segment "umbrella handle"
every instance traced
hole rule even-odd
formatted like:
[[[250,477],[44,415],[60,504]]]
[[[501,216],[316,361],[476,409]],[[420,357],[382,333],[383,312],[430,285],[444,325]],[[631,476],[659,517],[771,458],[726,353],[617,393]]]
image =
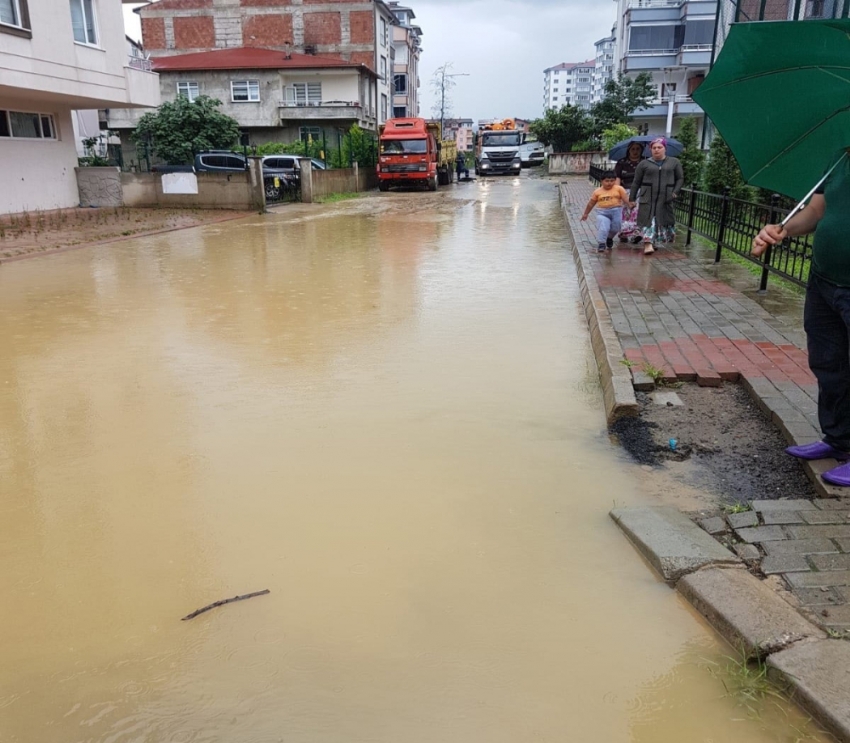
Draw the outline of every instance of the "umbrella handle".
[[[838,166],[848,155],[848,151],[845,151],[840,158],[839,158],[821,179],[801,201],[794,208],[781,223],[781,227],[785,227],[790,220],[805,207],[814,194]]]

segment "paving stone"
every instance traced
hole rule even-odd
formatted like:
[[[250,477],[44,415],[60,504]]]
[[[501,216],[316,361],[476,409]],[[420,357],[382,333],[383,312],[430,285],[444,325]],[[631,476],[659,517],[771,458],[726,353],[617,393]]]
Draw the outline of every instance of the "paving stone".
[[[770,656],[767,661],[768,665],[794,692],[794,699],[841,740],[850,740],[850,642],[839,640],[826,640],[817,642],[801,644]]]
[[[699,522],[700,526],[711,535],[716,535],[728,531],[728,527],[726,521],[721,517],[713,517],[704,519]]]
[[[850,587],[850,571],[827,571],[823,572],[797,573],[788,574],[785,578],[792,587],[797,588],[807,588],[825,586]]]
[[[840,592],[842,589],[830,587],[822,587],[818,588],[813,588],[795,589],[793,593],[805,606],[834,605],[845,603],[847,601]]]
[[[826,554],[824,555],[812,555],[811,560],[816,569],[820,571],[850,571],[850,554]]]
[[[833,589],[842,597],[844,601],[850,603],[850,587],[838,587]]]
[[[748,512],[730,514],[727,516],[727,520],[732,527],[736,529],[757,526],[759,522],[758,519],[758,515],[754,512],[750,511]]]
[[[764,557],[761,562],[761,570],[766,575],[805,572],[810,571],[811,567],[807,561],[806,556],[802,554],[789,553],[782,555],[769,555]]]
[[[850,553],[850,538],[839,538],[834,540],[842,552]]]
[[[760,527],[737,529],[735,531],[736,535],[743,541],[750,543],[757,543],[787,539],[782,526],[760,526]]]
[[[850,525],[804,525],[802,526],[792,525],[787,527],[792,538],[799,539],[812,539],[825,538],[829,539],[838,538],[850,538]]]
[[[677,588],[702,615],[708,620],[733,647],[740,648],[750,657],[761,657],[768,653],[775,652],[801,639],[826,637],[824,633],[806,620],[774,591],[746,570],[710,568],[686,576],[678,582]]]
[[[838,549],[834,543],[828,539],[789,539],[791,540],[765,542],[763,545],[766,552],[769,555],[802,554],[824,554],[837,553]]]
[[[850,512],[834,510],[817,510],[815,511],[810,511],[800,512],[806,523],[814,525],[821,524],[845,524],[850,523]]]
[[[846,604],[833,606],[823,606],[813,610],[818,620],[817,621],[832,627],[846,627],[850,628],[850,606]]]
[[[766,511],[761,514],[764,524],[768,525],[805,524],[801,514],[805,512],[777,510],[779,511]],[[810,513],[808,511],[804,513]]]
[[[752,506],[755,511],[760,512],[767,512],[785,510],[795,510],[799,511],[806,510],[814,510],[816,507],[812,501],[801,499],[781,499],[779,500],[766,500],[752,501]]]
[[[850,511],[850,499],[815,499],[814,503],[816,507],[822,510],[841,510]]]
[[[656,386],[654,379],[643,372],[632,368],[633,386],[636,391],[650,391],[655,390]]]
[[[761,559],[761,554],[756,546],[751,544],[735,544],[734,549],[735,553],[743,560],[748,563],[756,562]]]
[[[612,518],[656,570],[668,581],[676,581],[686,573],[711,564],[740,564],[740,560],[677,509],[672,507],[615,508],[610,514]]]

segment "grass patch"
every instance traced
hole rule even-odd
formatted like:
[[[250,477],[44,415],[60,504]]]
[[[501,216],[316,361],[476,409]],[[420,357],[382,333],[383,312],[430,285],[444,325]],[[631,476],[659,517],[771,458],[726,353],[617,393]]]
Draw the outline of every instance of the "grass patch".
[[[325,196],[317,197],[314,201],[321,204],[328,204],[340,202],[358,198],[362,196],[362,194],[358,192],[345,192],[341,193],[331,194]]]

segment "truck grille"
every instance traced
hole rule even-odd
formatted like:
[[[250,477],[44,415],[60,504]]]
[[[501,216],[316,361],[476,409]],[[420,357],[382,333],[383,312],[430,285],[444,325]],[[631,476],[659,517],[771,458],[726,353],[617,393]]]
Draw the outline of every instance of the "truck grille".
[[[489,152],[487,155],[488,159],[494,163],[504,164],[505,163],[511,163],[516,158],[517,154],[516,152]]]
[[[417,163],[406,163],[404,164],[398,164],[382,165],[381,168],[382,172],[392,173],[409,172],[419,172],[420,170],[421,164]]]

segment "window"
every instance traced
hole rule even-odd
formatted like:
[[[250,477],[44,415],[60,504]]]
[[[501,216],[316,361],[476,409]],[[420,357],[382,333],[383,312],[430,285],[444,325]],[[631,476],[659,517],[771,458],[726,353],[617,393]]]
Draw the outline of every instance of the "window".
[[[381,78],[385,80],[387,76],[387,60],[385,56],[380,56],[380,74]]]
[[[713,43],[714,39],[715,21],[703,20],[698,21],[687,21],[685,28],[683,45],[689,46],[702,45],[709,45]]]
[[[30,26],[27,5],[27,0],[0,0],[0,31],[20,35],[31,36],[29,32]]]
[[[386,20],[383,18],[381,18],[380,26],[381,40],[381,45],[385,47],[387,46],[388,38],[388,28]]]
[[[177,95],[187,98],[190,101],[194,101],[199,95],[199,86],[197,82],[177,82]]]
[[[680,49],[683,40],[685,27],[681,25],[665,25],[661,26],[650,26],[632,27],[630,36],[629,51],[666,51]]]
[[[394,77],[394,93],[397,95],[406,95],[408,92],[408,78],[407,74],[396,74]]]
[[[381,94],[381,113],[382,121],[385,121],[388,117],[388,99],[386,94]]]
[[[97,38],[95,22],[94,0],[70,0],[70,4],[73,33],[75,41],[79,43],[93,45],[97,44]]]
[[[836,15],[835,10],[835,0],[807,0],[805,10],[805,18],[832,18]]]
[[[56,140],[57,135],[53,116],[49,114],[0,110],[0,137],[5,138],[45,139]]]
[[[314,105],[319,105],[322,101],[322,88],[321,83],[296,83],[287,88],[287,102],[291,105],[301,106]]]
[[[257,102],[260,100],[259,87],[259,81],[255,80],[246,80],[244,81],[231,81],[231,93],[233,102]]]
[[[303,142],[316,142],[322,140],[323,136],[323,130],[319,127],[300,127],[300,140]]]
[[[407,106],[394,106],[393,109],[393,118],[407,118]]]

